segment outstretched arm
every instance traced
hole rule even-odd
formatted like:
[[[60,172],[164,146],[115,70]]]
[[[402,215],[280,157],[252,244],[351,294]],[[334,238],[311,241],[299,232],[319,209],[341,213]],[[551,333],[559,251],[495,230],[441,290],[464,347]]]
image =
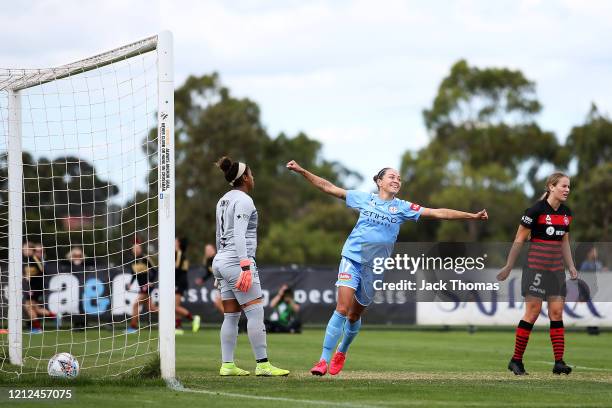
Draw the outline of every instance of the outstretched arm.
[[[485,209],[482,210],[477,213],[469,213],[461,211],[451,209],[441,208],[436,209],[428,208],[424,208],[421,217],[423,217],[446,220],[462,219],[481,220],[488,220],[488,215]]]
[[[343,189],[336,186],[332,183],[304,169],[296,162],[293,160],[286,164],[286,167],[290,170],[302,175],[303,177],[320,190],[335,197],[342,199],[346,199],[346,190]]]

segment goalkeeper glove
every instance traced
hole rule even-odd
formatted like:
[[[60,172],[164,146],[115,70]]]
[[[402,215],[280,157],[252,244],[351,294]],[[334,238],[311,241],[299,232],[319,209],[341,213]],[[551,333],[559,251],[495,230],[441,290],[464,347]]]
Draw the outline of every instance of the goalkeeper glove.
[[[252,285],[252,273],[250,269],[251,263],[250,259],[244,259],[240,261],[240,266],[242,270],[236,284],[236,289],[237,289],[243,292],[248,292]]]

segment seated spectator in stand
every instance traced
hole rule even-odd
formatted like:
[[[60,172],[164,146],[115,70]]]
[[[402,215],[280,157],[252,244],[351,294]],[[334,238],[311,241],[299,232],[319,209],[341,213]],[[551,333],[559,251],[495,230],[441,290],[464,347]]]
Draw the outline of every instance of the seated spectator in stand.
[[[269,320],[266,320],[266,330],[271,333],[301,333],[301,323],[298,318],[300,307],[295,301],[293,297],[293,291],[287,284],[283,284],[273,299],[271,301],[269,306],[273,308],[273,312],[271,315]]]

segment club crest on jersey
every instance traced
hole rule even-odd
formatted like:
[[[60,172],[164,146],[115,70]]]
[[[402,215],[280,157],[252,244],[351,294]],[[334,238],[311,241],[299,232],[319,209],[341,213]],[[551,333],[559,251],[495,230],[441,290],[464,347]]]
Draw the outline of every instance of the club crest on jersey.
[[[347,281],[351,280],[352,277],[351,274],[342,272],[344,273],[339,273],[338,278],[342,281]]]
[[[394,206],[390,206],[389,208],[389,212],[392,214],[396,214],[398,212],[398,208]]]
[[[563,218],[564,223],[566,226],[569,225],[570,222],[568,217],[565,214],[564,216],[564,220]]]
[[[550,215],[546,215],[545,221],[547,225],[551,225],[552,223],[552,221]]]
[[[413,203],[410,206],[410,208],[414,211],[420,211],[418,210],[422,207],[420,205]]]

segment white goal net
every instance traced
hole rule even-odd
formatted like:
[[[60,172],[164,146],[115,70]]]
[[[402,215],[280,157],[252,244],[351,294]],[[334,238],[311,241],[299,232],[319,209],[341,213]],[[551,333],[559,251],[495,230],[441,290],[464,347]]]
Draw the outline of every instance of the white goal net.
[[[161,354],[162,375],[166,378],[174,378],[174,273],[171,267],[174,263],[173,126],[172,40],[170,33],[164,33],[73,63],[50,69],[0,69],[0,376],[47,375],[47,362],[55,353],[66,352],[76,356],[81,368],[81,375],[102,378],[137,373]]]

